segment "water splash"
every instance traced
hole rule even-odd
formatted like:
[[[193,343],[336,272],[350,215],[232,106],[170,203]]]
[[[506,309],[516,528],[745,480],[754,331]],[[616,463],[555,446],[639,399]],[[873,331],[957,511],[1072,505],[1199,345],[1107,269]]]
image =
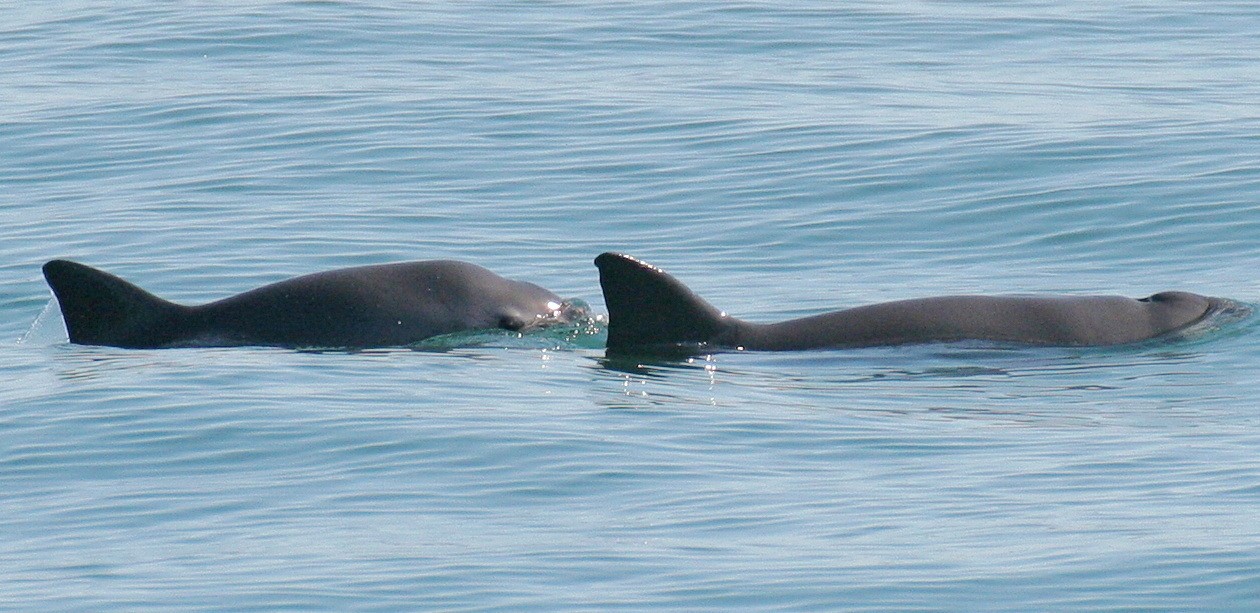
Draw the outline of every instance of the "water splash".
[[[429,338],[410,346],[415,349],[431,351],[443,351],[460,348],[477,347],[495,347],[519,349],[540,349],[561,350],[602,349],[606,341],[607,316],[588,314],[566,323],[537,328],[521,332],[498,329],[491,329],[464,331]],[[575,303],[586,305],[575,299]]]
[[[60,311],[55,297],[51,297],[48,302],[27,330],[17,341],[17,345],[48,345],[69,340],[64,327],[56,324],[61,321]]]

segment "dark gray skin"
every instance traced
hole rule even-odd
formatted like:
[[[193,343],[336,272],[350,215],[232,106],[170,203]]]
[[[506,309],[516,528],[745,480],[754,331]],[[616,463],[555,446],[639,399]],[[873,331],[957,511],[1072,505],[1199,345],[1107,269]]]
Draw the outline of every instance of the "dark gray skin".
[[[90,267],[65,260],[53,260],[42,267],[45,277],[57,297],[72,343],[133,348],[258,345],[303,348],[358,348],[404,346],[438,335],[481,329],[525,330],[568,321],[585,314],[584,309],[572,307],[552,292],[533,284],[506,279],[482,267],[459,261],[421,261],[349,268],[296,277],[205,305],[185,306],[163,300],[118,277]]]
[[[772,324],[752,323],[733,318],[704,301],[676,279],[655,267],[625,255],[606,252],[595,259],[609,312],[608,350],[612,352],[718,348],[758,350],[795,350],[821,348],[880,346],[918,343],[980,340],[1054,346],[1104,346],[1139,342],[1183,329],[1221,308],[1222,300],[1173,290],[1138,299],[1115,296],[942,296],[869,305]]]

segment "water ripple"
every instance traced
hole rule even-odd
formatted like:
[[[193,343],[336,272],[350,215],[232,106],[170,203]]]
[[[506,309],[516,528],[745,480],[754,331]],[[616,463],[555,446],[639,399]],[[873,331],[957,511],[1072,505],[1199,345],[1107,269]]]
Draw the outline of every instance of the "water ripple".
[[[6,602],[23,609],[440,609],[1251,610],[1260,598],[1256,554],[1256,317],[1216,322],[1188,338],[1118,349],[1041,349],[965,344],[775,354],[737,353],[644,363],[603,356],[600,323],[541,336],[468,335],[429,347],[353,352],[298,352],[270,349],[134,351],[68,345],[38,267],[64,256],[105,268],[172,300],[201,303],[314,270],[404,260],[456,257],[603,307],[592,256],[619,249],[658,264],[736,316],[769,321],[864,303],[944,293],[1094,292],[1139,295],[1176,287],[1257,304],[1260,246],[1257,10],[1244,2],[1182,4],[706,2],[438,4],[296,1],[224,5],[13,5],[0,23],[0,224],[6,231],[0,297],[0,528]]]

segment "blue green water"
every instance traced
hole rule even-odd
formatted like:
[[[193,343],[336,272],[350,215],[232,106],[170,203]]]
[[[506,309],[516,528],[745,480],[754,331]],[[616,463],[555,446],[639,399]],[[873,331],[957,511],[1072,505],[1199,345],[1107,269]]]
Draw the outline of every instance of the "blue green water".
[[[954,293],[1147,293],[1172,288],[1260,303],[1260,7],[1212,0],[1204,2],[872,2],[406,3],[402,2],[30,3],[0,9],[0,591],[0,608],[11,610],[1097,610],[1256,610],[1260,597],[1260,324],[1248,317],[1178,342],[1089,350],[950,345],[786,353],[725,353],[676,364],[607,361],[598,339],[485,338],[449,349],[314,353],[258,348],[139,351],[69,345],[38,266],[65,257],[113,271],[171,300],[198,304],[301,273],[396,260],[460,258],[604,308],[592,257],[621,250],[662,266],[729,313],[762,322],[884,300]]]

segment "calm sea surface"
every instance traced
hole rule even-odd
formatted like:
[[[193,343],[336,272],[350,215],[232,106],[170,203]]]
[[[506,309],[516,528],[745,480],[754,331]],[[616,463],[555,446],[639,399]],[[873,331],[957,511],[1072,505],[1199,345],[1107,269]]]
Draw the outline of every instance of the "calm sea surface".
[[[657,263],[729,313],[763,322],[878,301],[950,293],[1147,293],[1176,288],[1260,304],[1260,7],[1250,2],[1067,2],[345,2],[9,3],[0,16],[0,610],[710,610],[977,611],[1255,610],[1260,607],[1260,325],[1253,316],[1224,321],[1182,341],[1088,350],[955,344],[841,351],[734,353],[648,364],[605,360],[602,333],[573,337],[474,335],[439,348],[317,353],[261,348],[140,351],[70,345],[38,267],[59,256],[107,269],[169,299],[198,304],[301,273],[398,260],[461,258],[605,309],[591,258],[612,249]]]

